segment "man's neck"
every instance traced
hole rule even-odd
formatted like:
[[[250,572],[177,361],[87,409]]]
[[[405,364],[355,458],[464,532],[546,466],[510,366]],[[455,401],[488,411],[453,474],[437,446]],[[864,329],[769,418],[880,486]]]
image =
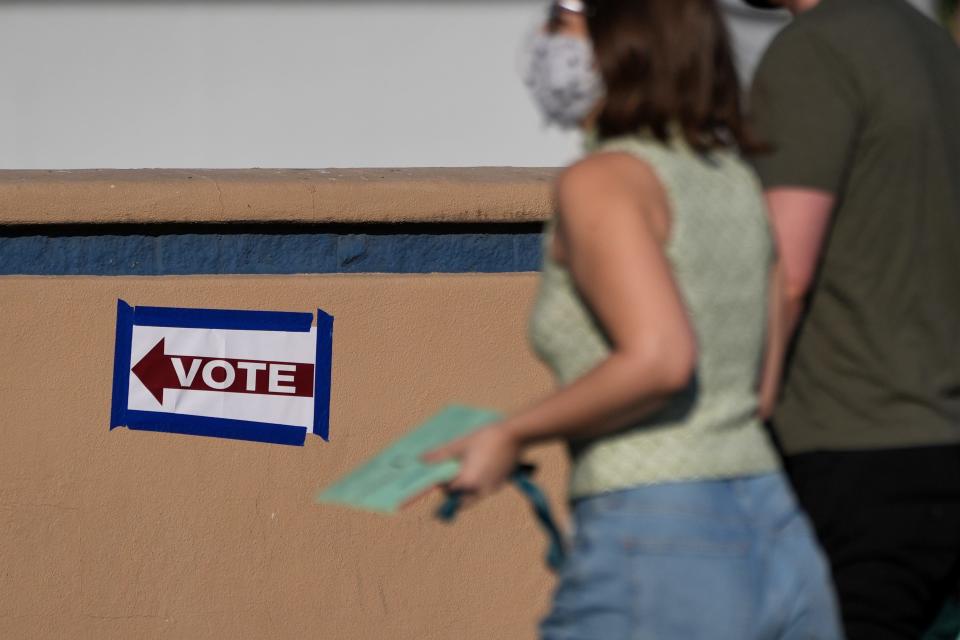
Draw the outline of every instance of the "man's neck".
[[[795,16],[813,8],[819,4],[822,0],[783,0],[782,5]]]

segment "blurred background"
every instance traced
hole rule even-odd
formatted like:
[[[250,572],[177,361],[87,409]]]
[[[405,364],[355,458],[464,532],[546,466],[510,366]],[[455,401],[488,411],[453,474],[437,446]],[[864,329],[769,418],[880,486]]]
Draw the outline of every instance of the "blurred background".
[[[157,1],[28,1],[0,3],[0,169],[316,167],[471,166],[487,165],[554,166],[566,163],[577,154],[576,136],[543,127],[518,77],[518,48],[543,15],[543,0]],[[736,0],[722,0],[735,36],[741,73],[746,80],[768,39],[784,24],[785,16],[747,9]],[[931,14],[934,0],[917,0]]]
[[[279,0],[99,2],[31,0],[0,5],[0,169],[38,169],[181,167],[244,168],[248,167],[553,166],[564,164],[577,154],[576,136],[542,126],[518,76],[519,47],[541,19],[546,4],[541,0]],[[747,9],[737,0],[722,0],[734,35],[741,74],[747,80],[763,48],[785,21],[786,15]],[[933,15],[935,0],[914,0],[922,9]]]

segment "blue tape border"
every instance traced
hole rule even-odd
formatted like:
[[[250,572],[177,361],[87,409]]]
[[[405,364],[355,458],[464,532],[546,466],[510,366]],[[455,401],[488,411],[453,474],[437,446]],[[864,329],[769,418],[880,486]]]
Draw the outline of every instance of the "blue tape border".
[[[134,309],[122,299],[117,299],[117,313],[111,410],[110,429],[123,425],[126,421],[131,350]]]
[[[333,329],[334,317],[318,308],[317,313],[317,327],[314,392],[314,416],[313,433],[320,436],[324,441],[329,441],[329,417],[331,394]]]
[[[262,311],[207,309],[137,306],[134,310],[133,325],[160,327],[206,329],[243,330],[301,332],[309,332],[313,321],[313,315],[309,313]]]
[[[307,428],[286,425],[157,412],[129,410],[126,413],[126,426],[132,430],[150,431],[185,434],[295,446],[304,446]]]
[[[122,426],[135,430],[186,434],[296,446],[304,446],[307,431],[305,427],[221,418],[134,410],[127,409],[133,326],[210,329],[309,332],[313,323],[313,314],[309,313],[137,306],[133,307],[118,298],[111,409],[110,430]],[[314,433],[329,442],[329,409],[331,378],[333,317],[318,308],[314,395]]]

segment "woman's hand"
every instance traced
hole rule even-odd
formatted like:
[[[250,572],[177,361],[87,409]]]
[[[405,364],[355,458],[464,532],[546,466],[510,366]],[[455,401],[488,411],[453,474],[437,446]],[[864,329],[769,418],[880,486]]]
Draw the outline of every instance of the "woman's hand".
[[[424,462],[435,463],[453,458],[461,461],[461,467],[457,476],[446,485],[447,491],[459,491],[464,493],[470,502],[489,495],[498,490],[516,468],[522,448],[518,440],[507,430],[499,425],[495,424],[483,428],[470,435],[457,440],[424,455]]]

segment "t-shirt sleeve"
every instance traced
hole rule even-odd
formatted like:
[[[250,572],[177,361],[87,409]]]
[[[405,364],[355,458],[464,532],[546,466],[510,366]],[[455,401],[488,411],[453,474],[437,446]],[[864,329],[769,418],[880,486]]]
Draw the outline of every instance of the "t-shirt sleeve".
[[[789,27],[775,39],[764,58],[755,76],[751,98],[751,110],[761,142],[766,143],[770,150],[756,155],[754,163],[765,188],[790,186],[816,189],[835,194],[839,191],[857,136],[860,109],[856,82],[845,60],[829,45],[807,30]]]

